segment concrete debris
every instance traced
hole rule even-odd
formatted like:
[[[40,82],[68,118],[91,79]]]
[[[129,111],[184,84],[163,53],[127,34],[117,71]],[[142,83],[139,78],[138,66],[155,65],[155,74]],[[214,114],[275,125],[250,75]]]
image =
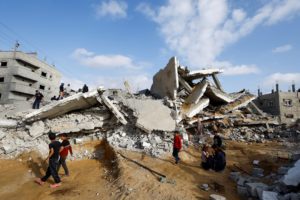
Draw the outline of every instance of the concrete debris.
[[[8,119],[0,119],[0,128],[13,128],[17,127],[17,122],[16,120]]]
[[[209,105],[210,100],[208,98],[204,98],[202,99],[196,104],[188,104],[183,106],[182,108],[182,112],[186,117],[191,118],[197,114]]]
[[[260,200],[278,200],[278,193],[274,192],[267,191],[263,191],[262,194],[262,199]]]
[[[283,183],[286,185],[293,186],[298,186],[300,183],[300,160],[298,160],[294,165],[294,167],[290,168],[287,173],[288,174],[284,175],[283,179]]]
[[[124,125],[128,124],[127,123],[127,120],[125,118],[122,113],[119,112],[119,111],[108,98],[107,96],[102,95],[101,98],[102,99],[104,104],[110,109],[112,113],[114,113],[119,122],[120,122]],[[99,103],[101,103],[100,100]]]
[[[225,200],[227,199],[223,196],[215,194],[211,194],[209,197],[210,200]]]
[[[97,96],[99,91],[95,90],[87,93],[79,93],[68,97],[58,101],[54,101],[51,103],[37,110],[36,110],[25,116],[24,121],[29,122],[45,119],[49,119],[62,115],[71,111],[90,108],[91,107],[98,103],[96,96]]]
[[[181,74],[183,75],[181,76],[185,79],[190,81],[191,80],[200,79],[204,77],[210,76],[216,74],[218,74],[224,71],[220,69],[204,69],[202,70],[192,71],[188,71],[188,73]]]
[[[169,61],[169,62],[165,68],[160,70],[159,72],[154,75],[153,79],[153,83],[151,87],[151,93],[161,98],[168,97],[171,99],[176,99],[177,91],[177,90],[179,86],[179,81],[178,74],[177,70],[179,66],[179,62],[176,57],[172,57]]]
[[[202,96],[203,96],[205,92],[208,85],[208,83],[205,78],[203,81],[196,85],[191,93],[185,101],[185,103],[190,104],[197,104]]]
[[[213,86],[208,86],[206,91],[205,94],[212,102],[213,103],[229,103],[233,101],[234,99],[228,94],[218,89]]]

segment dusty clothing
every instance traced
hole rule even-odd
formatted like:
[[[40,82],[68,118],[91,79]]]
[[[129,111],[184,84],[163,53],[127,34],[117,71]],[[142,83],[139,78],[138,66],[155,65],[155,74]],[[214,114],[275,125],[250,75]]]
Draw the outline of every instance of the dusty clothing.
[[[58,173],[59,171],[61,166],[62,166],[65,172],[65,175],[69,176],[67,175],[69,175],[69,171],[67,165],[66,166],[66,161],[67,157],[61,156],[58,164],[57,171]]]

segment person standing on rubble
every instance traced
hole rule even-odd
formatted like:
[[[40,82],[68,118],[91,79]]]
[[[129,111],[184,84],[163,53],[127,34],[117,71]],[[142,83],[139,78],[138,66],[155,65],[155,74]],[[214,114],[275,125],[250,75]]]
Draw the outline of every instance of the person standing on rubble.
[[[87,85],[85,83],[82,89],[82,93],[85,93],[89,91],[89,89]]]
[[[35,98],[32,108],[35,109],[39,109],[40,105],[41,102],[44,96],[37,90],[36,91],[34,98],[35,96]]]
[[[172,154],[175,159],[175,164],[178,164],[179,160],[180,160],[179,155],[179,153],[182,147],[182,141],[181,137],[179,133],[180,132],[176,130],[174,133],[173,148],[173,152]]]
[[[64,89],[65,91],[64,87],[64,83],[61,83],[61,84],[59,88],[59,95],[58,100],[63,99],[64,95]]]
[[[48,161],[49,164],[45,175],[44,177],[36,179],[35,182],[41,185],[43,185],[47,180],[51,175],[56,183],[50,185],[51,188],[55,188],[61,186],[61,181],[59,176],[57,172],[57,168],[59,159],[59,154],[62,149],[61,144],[60,142],[56,140],[56,134],[49,131],[48,136],[51,141],[49,145],[49,154],[45,161]]]
[[[213,167],[212,167],[216,172],[223,171],[225,169],[226,165],[226,156],[225,152],[219,147],[215,146],[212,148],[214,148],[214,152],[215,152],[213,159]]]
[[[62,140],[61,146],[62,144],[62,149],[60,153],[60,157],[58,166],[57,171],[58,173],[61,166],[62,164],[63,169],[64,169],[66,177],[67,176],[69,176],[69,172],[68,168],[66,164],[66,161],[68,154],[69,151],[72,157],[73,155],[72,148],[69,141],[66,133],[64,133],[60,135],[60,139]]]

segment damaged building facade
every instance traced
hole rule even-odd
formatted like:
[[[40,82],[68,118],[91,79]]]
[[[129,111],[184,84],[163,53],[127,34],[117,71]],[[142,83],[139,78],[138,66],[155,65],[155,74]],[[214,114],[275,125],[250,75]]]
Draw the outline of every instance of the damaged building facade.
[[[262,94],[259,89],[258,94],[258,96],[254,101],[257,106],[263,111],[272,115],[280,117],[279,118],[281,123],[283,123],[290,124],[296,122],[299,118],[300,120],[300,91],[296,89],[295,84],[292,85],[292,90],[287,92],[280,91],[279,88],[279,84],[276,84],[276,91],[272,90],[272,92],[268,94]]]
[[[38,90],[44,95],[45,99],[50,99],[52,96],[57,95],[60,82],[61,78],[61,74],[54,66],[50,65],[43,61],[38,58],[36,53],[26,53],[18,51],[1,51],[0,54],[0,104],[13,104],[25,102],[31,99],[35,95],[35,91]]]

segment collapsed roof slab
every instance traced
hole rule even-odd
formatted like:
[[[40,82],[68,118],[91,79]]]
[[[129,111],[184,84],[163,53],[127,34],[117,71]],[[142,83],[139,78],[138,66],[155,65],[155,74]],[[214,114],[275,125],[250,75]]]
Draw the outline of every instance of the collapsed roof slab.
[[[219,112],[223,114],[227,114],[229,112],[239,109],[243,107],[246,107],[249,103],[255,99],[255,96],[248,94],[246,94],[244,95],[238,99],[233,102],[230,103],[226,105],[222,106],[218,109]]]
[[[176,122],[174,118],[173,120],[172,114],[172,110],[168,107],[164,105],[162,100],[156,100],[148,99],[144,100],[136,99],[130,98],[132,99],[126,99],[123,103],[132,110],[133,110],[136,117],[137,117],[136,126],[149,133],[154,130],[165,131],[174,131],[176,127]]]
[[[166,67],[155,74],[153,78],[153,83],[151,87],[151,93],[161,98],[168,97],[171,99],[176,99],[177,91],[177,90],[179,86],[178,69],[179,63],[176,57],[172,57],[169,61]]]
[[[208,83],[205,79],[199,83],[194,87],[192,92],[185,101],[185,103],[190,104],[197,104],[202,96],[203,96],[207,88],[208,84]]]
[[[103,95],[101,95],[102,102],[99,98],[96,99],[100,102],[98,103],[102,103],[108,107],[109,109],[115,116],[118,120],[120,122],[124,125],[128,124],[127,123],[127,121],[124,116],[113,103],[109,100],[107,96]]]
[[[179,74],[178,78],[179,76],[179,81],[180,85],[182,85],[187,92],[190,93],[192,92],[192,88]]]
[[[90,108],[91,107],[98,103],[97,99],[95,98],[99,95],[97,90],[93,90],[93,91],[86,93],[79,93],[63,99],[58,101],[54,101],[51,103],[37,110],[36,110],[31,113],[26,115],[24,119],[25,122],[33,122],[39,120],[41,120],[47,118],[53,118],[62,115],[71,111]]]
[[[201,78],[215,74],[218,74],[223,72],[223,70],[219,69],[204,69],[202,70],[192,71],[187,74],[181,76],[184,78],[184,79],[189,81],[190,80],[200,79]]]
[[[206,90],[205,95],[212,101],[210,102],[219,103],[229,103],[235,100],[228,94],[218,89],[213,86],[211,86],[209,85]]]
[[[210,100],[207,98],[203,98],[196,104],[184,104],[182,107],[182,111],[183,115],[184,115],[189,118],[191,118],[200,112],[209,105]]]

